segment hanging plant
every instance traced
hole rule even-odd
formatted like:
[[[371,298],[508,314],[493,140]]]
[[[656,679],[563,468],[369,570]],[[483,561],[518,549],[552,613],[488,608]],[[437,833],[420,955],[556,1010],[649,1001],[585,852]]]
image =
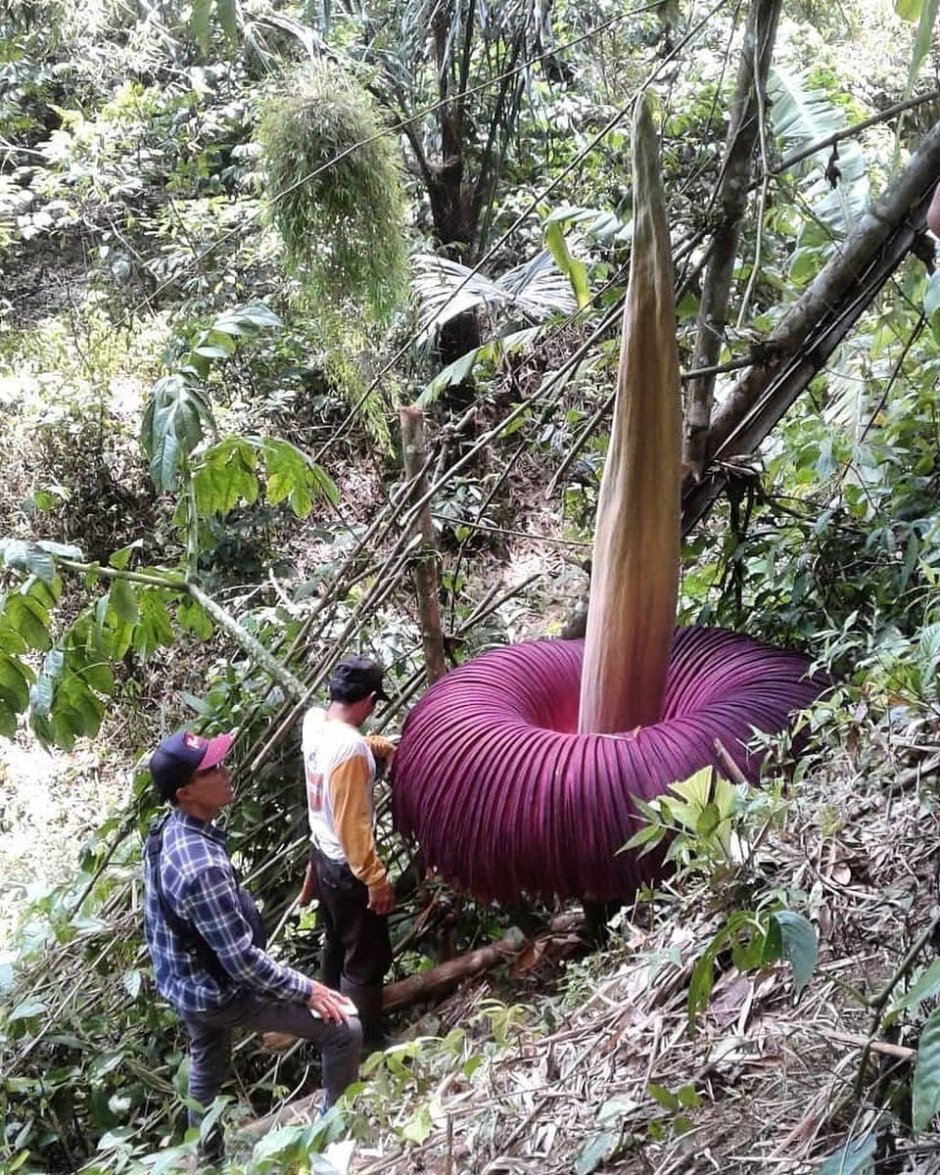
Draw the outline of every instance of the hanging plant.
[[[331,63],[321,62],[290,78],[282,93],[267,103],[258,131],[270,218],[283,242],[287,262],[315,301],[333,310],[345,301],[354,303],[376,322],[386,321],[404,296],[407,279],[406,207],[398,145],[385,126],[372,98]]]
[[[392,808],[399,829],[418,838],[426,863],[451,882],[484,899],[512,900],[528,895],[613,899],[627,897],[656,875],[661,858],[622,850],[644,823],[633,799],[651,800],[705,766],[721,766],[716,739],[748,779],[757,780],[761,759],[747,752],[755,729],[770,734],[786,729],[791,714],[816,698],[824,682],[807,678],[806,659],[718,629],[674,629],[679,563],[680,403],[670,243],[658,162],[658,145],[650,114],[641,100],[634,128],[634,231],[613,424],[598,505],[586,642],[538,641],[494,651],[468,662],[434,685],[406,719],[394,765]]]

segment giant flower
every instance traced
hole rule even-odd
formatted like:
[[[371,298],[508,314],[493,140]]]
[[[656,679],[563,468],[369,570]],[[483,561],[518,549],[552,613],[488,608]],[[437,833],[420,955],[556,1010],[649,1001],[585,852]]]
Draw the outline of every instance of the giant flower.
[[[482,898],[511,900],[524,895],[578,896],[598,900],[627,897],[659,869],[659,859],[621,851],[639,825],[633,797],[649,800],[708,764],[719,766],[715,745],[717,739],[748,779],[756,780],[761,759],[746,752],[756,730],[773,734],[786,728],[793,712],[813,701],[823,683],[808,679],[806,659],[718,629],[674,629],[679,568],[681,416],[670,243],[659,169],[657,140],[646,104],[639,102],[634,129],[634,232],[612,429],[598,503],[586,639],[582,642],[538,641],[493,651],[467,663],[434,685],[405,721],[393,772],[392,809],[398,828],[418,839],[428,865],[462,888]]]
[[[805,678],[805,659],[714,627],[676,629],[661,720],[628,734],[577,733],[583,641],[536,641],[494,650],[466,663],[435,684],[408,716],[395,761],[394,812],[398,826],[416,836],[427,864],[449,881],[482,899],[511,901],[524,894],[608,900],[628,896],[658,873],[658,858],[619,851],[642,825],[631,798],[651,799],[708,763],[723,768],[714,745],[717,738],[745,775],[755,779],[762,757],[746,751],[755,730],[783,730],[792,711],[810,703],[819,691],[819,682]]]

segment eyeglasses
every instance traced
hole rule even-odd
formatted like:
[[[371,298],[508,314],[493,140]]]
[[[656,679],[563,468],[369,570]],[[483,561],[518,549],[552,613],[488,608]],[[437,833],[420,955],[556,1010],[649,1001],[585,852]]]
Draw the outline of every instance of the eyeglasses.
[[[207,768],[197,770],[194,774],[194,778],[204,777],[217,772],[222,772],[229,773],[229,768],[223,764],[219,763]]]

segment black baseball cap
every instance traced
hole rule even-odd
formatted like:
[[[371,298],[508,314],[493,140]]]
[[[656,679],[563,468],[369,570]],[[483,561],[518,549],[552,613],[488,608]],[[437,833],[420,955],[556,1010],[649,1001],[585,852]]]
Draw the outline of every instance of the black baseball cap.
[[[198,770],[207,770],[221,763],[231,746],[235,732],[223,734],[208,738],[186,731],[182,731],[165,738],[150,756],[149,767],[155,788],[163,799],[169,800],[174,798],[178,789],[187,783]]]
[[[336,666],[329,682],[329,691],[331,699],[346,702],[355,702],[371,695],[378,700],[389,701],[382,685],[384,669],[375,661],[367,656],[353,655],[346,658]]]

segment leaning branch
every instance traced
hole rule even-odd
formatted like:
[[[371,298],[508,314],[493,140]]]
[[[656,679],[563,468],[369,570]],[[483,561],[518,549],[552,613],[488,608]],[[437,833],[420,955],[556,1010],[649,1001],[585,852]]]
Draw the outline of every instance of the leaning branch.
[[[257,664],[282,686],[288,695],[297,699],[304,698],[306,691],[303,683],[288,670],[249,632],[232,616],[196,584],[179,576],[136,572],[59,557],[58,564],[69,570],[113,580],[120,580],[182,594],[187,594],[207,612],[221,629]]]
[[[765,341],[761,349],[762,358],[735,385],[711,422],[705,455],[708,476],[696,484],[687,481],[683,497],[683,533],[688,533],[710,508],[730,478],[727,462],[753,453],[803,391],[878,294],[924,232],[926,211],[940,171],[940,122],[936,122],[914,155],[895,181],[863,215],[860,224]]]

